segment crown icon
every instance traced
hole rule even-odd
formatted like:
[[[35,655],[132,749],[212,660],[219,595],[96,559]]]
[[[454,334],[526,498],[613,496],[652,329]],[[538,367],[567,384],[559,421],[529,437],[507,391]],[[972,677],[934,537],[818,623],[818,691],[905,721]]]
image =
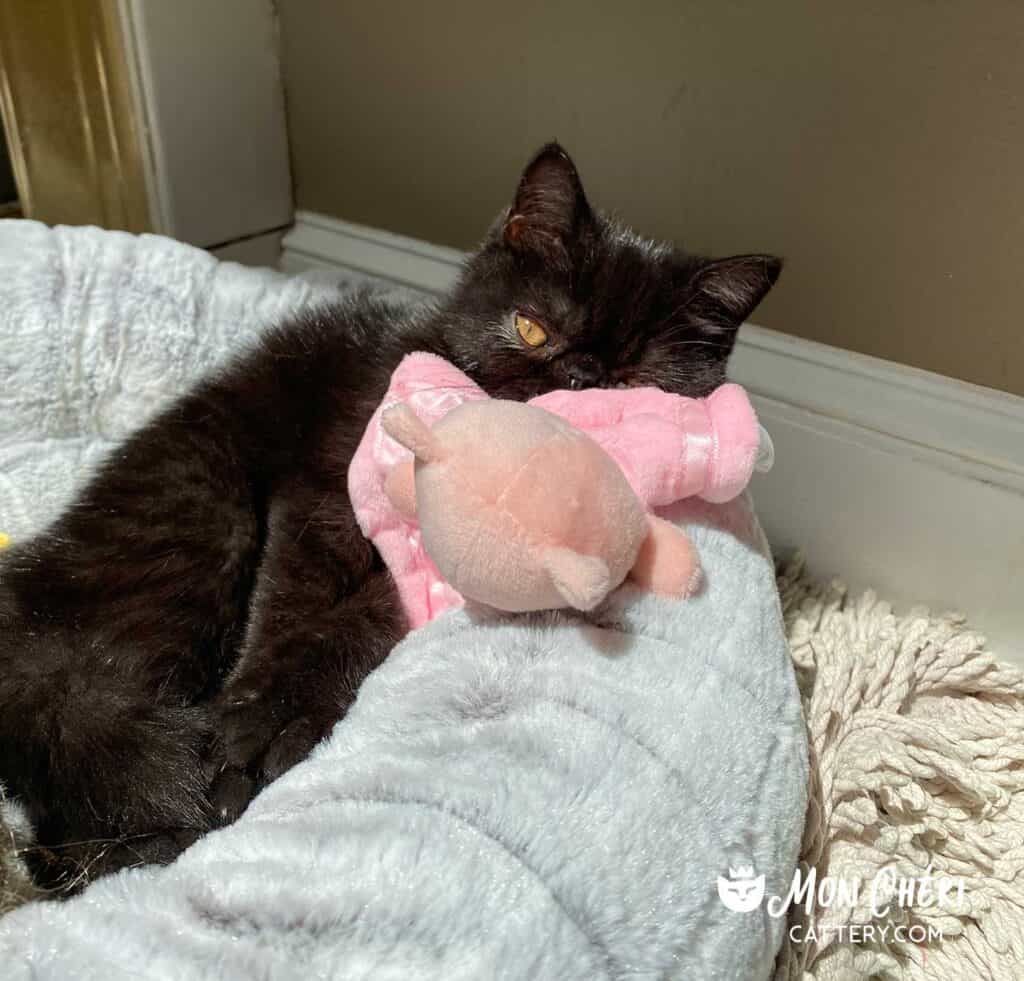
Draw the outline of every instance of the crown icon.
[[[755,877],[754,866],[748,865],[746,866],[740,866],[736,868],[730,867],[729,872],[730,879],[751,879]]]

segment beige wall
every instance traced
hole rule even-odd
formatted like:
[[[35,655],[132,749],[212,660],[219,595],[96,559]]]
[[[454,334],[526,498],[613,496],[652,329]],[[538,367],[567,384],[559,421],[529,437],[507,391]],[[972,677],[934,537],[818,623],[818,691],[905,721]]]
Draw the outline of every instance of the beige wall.
[[[804,0],[627,0],[370,2],[279,0],[297,206],[453,246],[470,248],[511,194],[519,168],[536,145],[554,137],[575,156],[592,201],[619,214],[644,233],[706,252],[776,251],[789,261],[780,285],[754,318],[765,326],[1024,394],[1024,7],[1022,0]]]

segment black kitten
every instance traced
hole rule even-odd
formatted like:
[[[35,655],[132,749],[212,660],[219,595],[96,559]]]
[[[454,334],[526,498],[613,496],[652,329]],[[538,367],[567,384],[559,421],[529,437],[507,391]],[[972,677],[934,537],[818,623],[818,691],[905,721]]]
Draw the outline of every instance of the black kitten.
[[[493,395],[522,399],[559,387],[656,385],[684,395],[705,395],[721,382],[738,327],[774,283],[781,265],[774,257],[747,256],[711,261],[647,242],[590,209],[573,164],[561,148],[550,144],[526,167],[515,200],[468,263],[452,295],[427,311],[398,311],[364,296],[271,330],[253,352],[179,400],[116,451],[63,517],[44,533],[12,550],[0,566],[0,780],[26,804],[38,828],[37,874],[53,883],[72,870],[74,883],[124,864],[167,859],[198,834],[242,809],[255,786],[273,779],[304,756],[346,711],[362,681],[384,658],[405,629],[394,586],[375,552],[358,530],[346,494],[346,472],[352,454],[398,360],[411,350],[429,350],[452,360]]]

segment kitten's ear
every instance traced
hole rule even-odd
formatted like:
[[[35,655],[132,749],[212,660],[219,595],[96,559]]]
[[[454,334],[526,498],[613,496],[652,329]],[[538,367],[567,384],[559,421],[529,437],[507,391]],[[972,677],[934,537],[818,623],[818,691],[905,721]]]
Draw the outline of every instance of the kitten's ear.
[[[695,315],[705,329],[714,330],[735,331],[752,313],[777,280],[782,268],[782,259],[767,255],[743,255],[708,262],[691,281],[693,296],[687,311]]]
[[[570,157],[558,143],[549,143],[540,150],[523,172],[514,202],[504,223],[504,238],[507,245],[519,251],[532,251],[550,259],[565,255],[569,244],[583,222],[589,219],[590,211],[579,176]]]

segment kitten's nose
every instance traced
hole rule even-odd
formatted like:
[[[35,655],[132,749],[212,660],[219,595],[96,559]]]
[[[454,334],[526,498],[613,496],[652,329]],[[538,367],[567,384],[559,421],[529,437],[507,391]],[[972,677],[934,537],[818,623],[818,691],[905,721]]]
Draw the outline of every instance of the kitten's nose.
[[[569,382],[569,387],[574,390],[595,386],[604,378],[603,366],[595,356],[588,354],[579,355],[570,355],[566,360],[565,369]]]

